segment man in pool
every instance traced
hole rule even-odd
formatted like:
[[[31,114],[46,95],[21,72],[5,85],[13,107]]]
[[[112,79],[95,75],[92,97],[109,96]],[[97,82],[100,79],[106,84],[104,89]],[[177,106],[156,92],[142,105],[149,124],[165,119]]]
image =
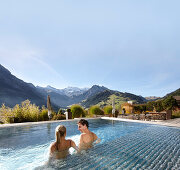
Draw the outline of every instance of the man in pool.
[[[92,132],[88,129],[89,125],[88,121],[84,119],[81,119],[78,123],[78,130],[82,133],[80,137],[79,150],[85,150],[92,147],[93,142],[98,143],[100,142],[100,140],[95,133]]]

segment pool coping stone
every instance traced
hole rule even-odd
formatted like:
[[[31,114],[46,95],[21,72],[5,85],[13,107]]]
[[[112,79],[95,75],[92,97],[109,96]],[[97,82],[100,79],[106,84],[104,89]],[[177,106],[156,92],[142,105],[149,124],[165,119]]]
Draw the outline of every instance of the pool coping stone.
[[[149,121],[139,120],[135,120],[122,118],[106,117],[99,117],[95,118],[83,118],[86,119],[101,119],[116,120],[130,122],[143,123],[159,125],[174,127],[176,127],[180,128],[180,118],[173,119],[167,120],[155,120]],[[49,121],[33,122],[16,123],[10,124],[0,124],[0,128],[8,127],[21,126],[35,125],[40,124],[50,123],[54,123],[70,121],[76,121],[82,118],[74,118],[76,119],[62,120]]]

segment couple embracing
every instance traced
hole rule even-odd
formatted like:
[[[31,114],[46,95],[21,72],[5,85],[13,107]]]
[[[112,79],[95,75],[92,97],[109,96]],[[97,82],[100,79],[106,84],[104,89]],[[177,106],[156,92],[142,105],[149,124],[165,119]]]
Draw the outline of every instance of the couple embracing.
[[[94,142],[99,143],[100,141],[100,140],[96,135],[96,134],[92,132],[88,129],[89,125],[88,121],[84,119],[81,119],[78,123],[78,130],[82,133],[80,137],[80,139],[79,146],[77,147],[74,141],[69,139],[70,140],[67,140],[65,139],[66,135],[66,130],[65,126],[61,125],[57,126],[55,132],[56,141],[51,144],[50,149],[50,157],[57,158],[55,159],[65,158],[69,153],[69,148],[73,147],[78,152],[82,151],[80,150],[85,150],[92,147],[92,145]]]

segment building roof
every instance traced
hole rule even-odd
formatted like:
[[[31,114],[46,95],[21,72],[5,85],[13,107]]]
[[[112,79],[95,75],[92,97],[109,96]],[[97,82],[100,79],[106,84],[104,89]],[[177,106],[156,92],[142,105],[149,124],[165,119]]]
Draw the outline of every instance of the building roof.
[[[120,106],[129,106],[133,107],[133,105],[129,103],[124,103]]]

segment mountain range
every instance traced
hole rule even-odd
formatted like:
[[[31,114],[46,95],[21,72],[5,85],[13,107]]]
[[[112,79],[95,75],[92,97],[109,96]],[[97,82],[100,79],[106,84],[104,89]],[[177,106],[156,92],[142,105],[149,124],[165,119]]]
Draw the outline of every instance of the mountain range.
[[[46,100],[34,85],[30,83],[27,83],[19,79],[10,73],[10,71],[9,71],[1,65],[0,66],[0,104],[6,103],[4,104],[7,106],[12,107],[16,104],[20,103],[25,100],[28,99],[34,103],[35,103],[40,106],[40,105],[44,105],[46,102]]]
[[[45,87],[35,86],[31,83],[27,83],[11,74],[12,73],[0,64],[0,105],[5,104],[6,106],[13,107],[17,104],[19,104],[23,101],[28,99],[33,103],[39,106],[46,105],[47,101],[47,96],[50,95],[52,107],[56,110],[60,108],[66,108],[73,104],[80,104],[84,107],[87,108],[93,105],[106,106],[104,105],[112,104],[112,99],[115,98],[115,104],[118,105],[128,101],[132,101],[135,103],[143,103],[147,102],[147,99],[141,96],[129,93],[125,93],[117,91],[111,90],[103,86],[94,85],[90,88],[69,87],[62,89],[57,89],[53,87],[49,86]]]

